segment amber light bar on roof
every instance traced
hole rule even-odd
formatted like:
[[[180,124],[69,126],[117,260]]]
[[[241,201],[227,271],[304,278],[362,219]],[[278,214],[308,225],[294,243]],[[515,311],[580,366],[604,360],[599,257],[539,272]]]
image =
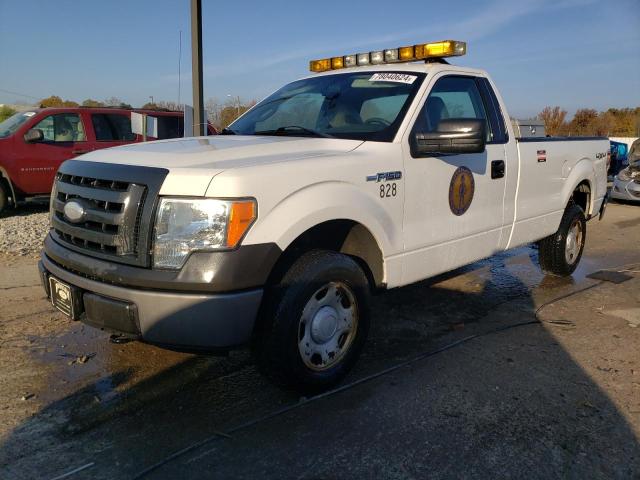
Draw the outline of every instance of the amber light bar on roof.
[[[413,45],[396,48],[349,55],[315,60],[310,61],[310,71],[315,72],[322,72],[330,70],[360,66],[364,66],[424,60],[431,58],[441,58],[455,56],[460,56],[466,54],[466,43],[461,41],[448,40],[444,41]]]

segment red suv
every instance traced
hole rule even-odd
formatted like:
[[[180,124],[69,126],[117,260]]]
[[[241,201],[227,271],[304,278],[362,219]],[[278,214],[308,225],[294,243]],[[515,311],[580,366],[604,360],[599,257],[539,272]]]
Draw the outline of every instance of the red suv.
[[[131,122],[131,112],[145,113],[157,118],[158,139],[174,138],[183,136],[184,122],[182,112],[139,110],[132,110],[117,108],[47,108],[17,113],[0,124],[0,213],[9,205],[25,198],[50,194],[55,174],[61,163],[66,160],[89,151],[142,141],[142,136],[132,133]],[[209,124],[207,133],[216,134],[215,129]]]

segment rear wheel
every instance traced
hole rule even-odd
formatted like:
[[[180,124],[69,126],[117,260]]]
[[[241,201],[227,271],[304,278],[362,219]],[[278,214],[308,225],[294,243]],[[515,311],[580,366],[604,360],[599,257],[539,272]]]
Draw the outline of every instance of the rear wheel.
[[[581,258],[583,252],[586,236],[586,222],[584,213],[581,207],[573,203],[568,206],[563,215],[560,226],[557,232],[550,236],[545,238],[539,242],[539,262],[542,269],[545,273],[560,276],[566,276],[571,275],[576,268]]]
[[[295,261],[278,284],[266,292],[266,304],[263,314],[263,320],[256,337],[254,349],[260,369],[278,383],[288,386],[305,393],[314,393],[327,389],[341,380],[355,364],[367,336],[369,324],[369,285],[365,274],[356,262],[348,256],[328,251],[313,251],[303,255]]]

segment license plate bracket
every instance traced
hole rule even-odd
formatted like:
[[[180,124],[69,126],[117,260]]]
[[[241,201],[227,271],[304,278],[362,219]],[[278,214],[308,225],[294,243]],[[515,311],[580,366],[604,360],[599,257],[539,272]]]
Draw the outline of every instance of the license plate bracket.
[[[76,300],[77,293],[73,287],[63,282],[52,276],[49,276],[50,297],[53,306],[61,312],[75,321],[79,313],[76,307]]]

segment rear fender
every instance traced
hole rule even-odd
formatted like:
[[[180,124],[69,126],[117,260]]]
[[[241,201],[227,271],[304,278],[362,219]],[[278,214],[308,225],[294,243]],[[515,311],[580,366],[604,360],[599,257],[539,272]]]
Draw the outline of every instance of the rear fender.
[[[588,182],[591,192],[589,202],[589,207],[585,213],[586,217],[593,215],[593,210],[596,192],[594,187],[595,185],[595,172],[592,160],[587,158],[583,158],[576,163],[574,167],[562,172],[566,178],[562,192],[563,205],[566,206],[569,202],[578,185],[585,181]]]

